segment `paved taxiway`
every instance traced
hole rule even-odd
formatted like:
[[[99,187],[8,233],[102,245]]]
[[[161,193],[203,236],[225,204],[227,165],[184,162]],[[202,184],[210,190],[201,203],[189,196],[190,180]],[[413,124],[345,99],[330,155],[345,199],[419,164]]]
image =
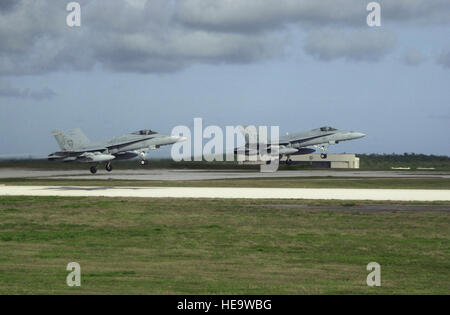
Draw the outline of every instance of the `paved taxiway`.
[[[216,187],[212,188],[188,187],[125,187],[75,186],[0,186],[0,195],[9,195],[48,196],[93,196],[116,197],[162,197],[185,198],[233,198],[256,199],[325,199],[350,200],[425,201],[450,201],[450,190],[421,190],[413,189],[409,190],[401,189],[312,189],[290,188],[222,188]]]
[[[162,169],[148,169],[114,170],[110,174],[101,168],[96,175],[89,174],[89,170],[52,170],[32,169],[6,168],[0,170],[0,178],[31,178],[54,179],[91,179],[106,180],[110,179],[119,180],[146,180],[169,181],[178,180],[182,181],[191,180],[251,178],[299,177],[347,177],[380,178],[392,177],[401,178],[450,178],[450,172],[424,171],[371,171],[349,170],[310,170],[280,171],[273,173],[262,173],[256,170],[251,171],[241,170],[184,170]]]

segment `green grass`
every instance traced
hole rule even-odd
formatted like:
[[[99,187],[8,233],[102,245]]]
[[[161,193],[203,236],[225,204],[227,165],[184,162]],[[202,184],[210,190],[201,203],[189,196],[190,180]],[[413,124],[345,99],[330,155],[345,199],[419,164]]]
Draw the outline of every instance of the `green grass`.
[[[450,178],[360,178],[354,177],[350,178],[326,177],[321,178],[289,177],[282,178],[252,178],[230,179],[204,180],[176,181],[144,181],[122,180],[114,180],[54,179],[26,179],[22,178],[12,179],[0,179],[0,184],[13,185],[45,185],[84,186],[145,186],[176,187],[258,187],[281,188],[359,188],[376,189],[380,188],[387,189],[450,189]]]
[[[0,197],[0,294],[19,294],[226,294],[345,294],[349,293],[364,294],[450,294],[450,217],[447,211],[427,211],[427,205],[423,205],[423,211],[363,211],[367,202],[345,201],[241,200],[149,199],[34,197]],[[65,282],[67,264],[73,260],[81,264],[82,287],[70,289]],[[370,288],[366,285],[366,266],[371,260],[381,264],[382,287]]]

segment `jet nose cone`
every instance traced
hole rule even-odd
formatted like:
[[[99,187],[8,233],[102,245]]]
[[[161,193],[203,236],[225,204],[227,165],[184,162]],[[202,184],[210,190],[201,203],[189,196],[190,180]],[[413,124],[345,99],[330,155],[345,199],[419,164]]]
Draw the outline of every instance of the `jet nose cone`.
[[[366,136],[366,134],[364,133],[358,132],[354,132],[353,134],[354,138],[362,138]]]
[[[175,142],[183,142],[187,140],[187,137],[173,136],[172,137]]]

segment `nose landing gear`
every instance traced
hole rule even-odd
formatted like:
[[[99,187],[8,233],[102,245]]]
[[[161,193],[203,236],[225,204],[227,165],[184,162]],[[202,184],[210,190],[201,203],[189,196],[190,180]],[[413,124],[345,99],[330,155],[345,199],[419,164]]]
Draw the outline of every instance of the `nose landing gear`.
[[[319,149],[323,152],[320,154],[320,158],[322,159],[326,159],[327,158],[327,154],[325,153],[327,149],[327,146],[325,145],[315,145],[314,147]]]
[[[140,163],[143,167],[146,163],[146,159],[145,161],[147,153],[145,151],[141,151],[140,154],[141,159]]]
[[[90,169],[90,171],[93,175],[94,174],[97,172],[97,167],[96,166],[92,166]]]

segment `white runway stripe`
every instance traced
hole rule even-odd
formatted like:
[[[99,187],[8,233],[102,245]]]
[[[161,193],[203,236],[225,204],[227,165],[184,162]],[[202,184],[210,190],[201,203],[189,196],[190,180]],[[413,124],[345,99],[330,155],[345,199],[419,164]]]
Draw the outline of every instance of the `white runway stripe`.
[[[186,198],[233,198],[256,199],[332,199],[343,200],[416,201],[450,201],[450,190],[428,190],[406,189],[314,189],[292,188],[221,188],[217,187],[211,188],[189,187],[120,187],[80,186],[0,186],[0,195],[12,195],[16,196],[20,195],[37,196],[94,196],[117,197],[163,197]]]

